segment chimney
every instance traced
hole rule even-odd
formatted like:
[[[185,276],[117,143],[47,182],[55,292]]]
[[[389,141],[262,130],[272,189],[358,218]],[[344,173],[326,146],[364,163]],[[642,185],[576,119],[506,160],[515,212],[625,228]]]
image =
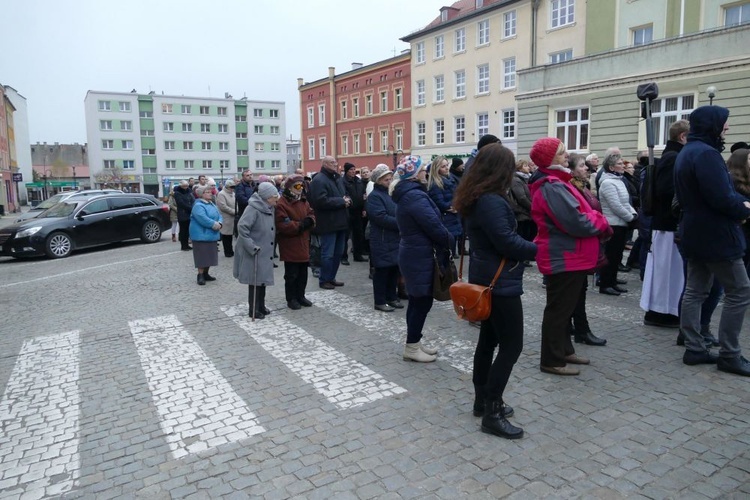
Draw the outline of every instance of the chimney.
[[[351,65],[351,69],[353,70],[360,69],[363,65],[362,63],[356,62],[352,62]]]

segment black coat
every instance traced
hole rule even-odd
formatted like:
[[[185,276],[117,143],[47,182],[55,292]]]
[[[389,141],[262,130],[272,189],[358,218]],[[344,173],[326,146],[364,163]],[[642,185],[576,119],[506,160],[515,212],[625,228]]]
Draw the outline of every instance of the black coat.
[[[348,212],[344,198],[346,194],[342,178],[339,174],[323,168],[310,182],[310,194],[308,201],[315,212],[316,218],[315,234],[327,234],[348,229]]]
[[[174,197],[177,208],[177,213],[178,221],[190,221],[192,209],[195,199],[195,198],[192,192],[188,187],[184,189],[178,186],[174,190]]]
[[[366,184],[358,177],[349,178],[344,175],[344,185],[347,195],[352,199],[352,203],[349,208],[349,211],[354,215],[361,215],[361,213],[364,209],[365,205],[365,200]]]
[[[676,159],[679,153],[683,148],[683,144],[669,140],[659,160],[656,165],[656,171],[654,181],[654,198],[653,209],[652,230],[656,230],[674,232],[677,228],[678,220],[673,214],[671,207],[675,193],[674,176],[674,167]]]

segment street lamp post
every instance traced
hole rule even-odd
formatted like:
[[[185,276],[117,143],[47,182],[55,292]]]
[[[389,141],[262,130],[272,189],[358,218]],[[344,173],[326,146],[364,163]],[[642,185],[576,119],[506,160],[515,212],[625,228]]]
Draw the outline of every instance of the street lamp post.
[[[223,173],[224,167],[223,163],[220,163],[220,170],[221,186],[223,190],[224,184],[224,178]]]
[[[713,99],[716,97],[717,89],[714,85],[707,87],[706,91],[709,98],[709,104],[712,105],[713,103]]]
[[[396,149],[394,145],[390,145],[386,148],[390,153],[392,155],[392,159],[394,170],[397,166],[398,162],[398,157],[404,153],[401,149]]]
[[[48,170],[45,170],[44,173],[43,177],[44,185],[44,199],[46,200],[49,196],[47,185],[48,175],[52,173]]]

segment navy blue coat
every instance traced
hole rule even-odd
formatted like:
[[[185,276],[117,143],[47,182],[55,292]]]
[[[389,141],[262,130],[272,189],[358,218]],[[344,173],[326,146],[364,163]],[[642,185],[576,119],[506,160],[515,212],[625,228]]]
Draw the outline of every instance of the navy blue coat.
[[[442,177],[443,185],[443,189],[440,189],[437,185],[433,184],[429,190],[428,193],[442,215],[442,219],[443,223],[452,235],[456,238],[460,237],[462,233],[462,228],[459,214],[447,212],[451,206],[457,185],[452,176]]]
[[[346,193],[343,181],[339,174],[323,168],[319,173],[315,175],[310,184],[308,201],[315,212],[316,220],[316,226],[312,231],[316,234],[328,234],[348,229],[348,211],[344,198]]]
[[[398,266],[398,255],[400,238],[396,215],[396,204],[389,195],[387,190],[384,186],[375,184],[372,191],[365,202],[370,225],[370,260],[374,268]]]
[[[678,229],[683,257],[709,262],[741,259],[745,253],[746,244],[739,224],[750,216],[750,209],[744,206],[745,198],[735,191],[727,167],[720,153],[722,146],[720,135],[729,115],[729,110],[718,106],[701,106],[690,114],[690,130],[687,143],[679,153],[675,162],[675,190],[682,212]]]
[[[434,262],[434,252],[442,256],[453,247],[454,238],[443,224],[440,212],[428,195],[424,185],[416,181],[402,180],[394,187],[393,198],[397,206],[396,217],[401,239],[399,247],[399,267],[405,279],[407,291],[410,296],[419,297],[432,296]]]
[[[190,220],[193,206],[195,199],[192,192],[188,187],[184,189],[177,185],[174,189],[174,196],[177,207],[178,221],[186,222]]]
[[[516,219],[511,205],[499,194],[485,194],[480,196],[469,215],[465,219],[468,233],[471,243],[471,263],[469,271],[469,283],[489,285],[498,269],[502,258],[506,257],[506,263],[493,291],[493,295],[511,297],[523,294],[523,278],[524,268],[523,261],[533,259],[537,252],[537,244],[525,240],[516,233]]]

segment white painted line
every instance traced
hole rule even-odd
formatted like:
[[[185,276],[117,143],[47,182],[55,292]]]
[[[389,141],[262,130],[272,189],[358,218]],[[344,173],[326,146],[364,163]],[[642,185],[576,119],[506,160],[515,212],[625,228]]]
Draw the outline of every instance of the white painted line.
[[[382,376],[307,333],[306,331],[280,315],[266,316],[265,319],[252,322],[248,315],[247,305],[241,305],[221,308],[229,316],[269,353],[285,365],[305,382],[313,385],[317,391],[329,401],[342,409],[350,408],[366,404],[379,399],[407,392],[404,388],[386,380]]]
[[[79,375],[80,342],[79,330],[55,335],[38,337],[25,341],[18,356],[0,404],[0,483],[13,485],[4,489],[8,491],[18,488],[25,493],[36,497],[47,496],[57,496],[72,489],[80,476],[79,435],[80,398],[78,383]]]
[[[235,442],[265,431],[256,421],[256,417],[174,315],[168,315],[149,319],[130,321],[129,325],[149,386],[156,408],[161,418],[160,424],[175,459],[230,442]]]
[[[398,312],[386,313],[374,310],[373,306],[367,306],[355,300],[343,301],[343,294],[333,291],[307,292],[306,297],[316,306],[324,308],[330,313],[355,324],[360,327],[403,346],[406,340],[406,324],[404,316]],[[445,360],[453,367],[465,373],[473,373],[473,360],[476,344],[475,340],[464,340],[460,339],[448,340],[441,338],[431,330],[425,327],[423,334],[427,345],[438,349],[438,361]],[[436,308],[443,309],[448,306],[441,305]],[[440,303],[436,301],[433,307]],[[472,328],[472,333],[477,331]],[[442,304],[450,304],[449,301]]]

